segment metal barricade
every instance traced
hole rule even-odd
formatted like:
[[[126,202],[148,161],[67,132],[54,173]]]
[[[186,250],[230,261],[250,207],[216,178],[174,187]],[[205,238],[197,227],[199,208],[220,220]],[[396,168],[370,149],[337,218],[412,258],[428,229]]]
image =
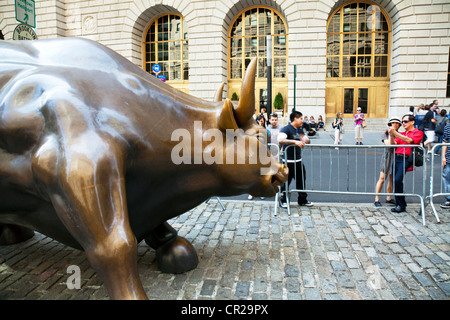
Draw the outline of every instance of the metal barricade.
[[[277,161],[281,163],[283,160],[283,156],[281,152],[280,153],[280,148],[278,144],[269,143],[268,146],[270,152],[277,160]],[[280,192],[277,192],[275,196],[274,205],[274,216],[277,216],[278,210],[278,206],[279,202]]]
[[[444,196],[450,196],[450,193],[445,191],[445,186],[443,180],[443,173],[442,158],[437,168],[435,166],[436,149],[440,146],[441,147],[445,145],[449,146],[449,144],[443,143],[438,143],[433,146],[431,150],[430,171],[430,184],[429,195],[426,197],[429,198],[431,208],[438,222],[440,221],[439,218],[438,213],[435,207],[434,200],[435,197]],[[442,153],[440,157],[445,157],[444,153]],[[435,176],[437,176],[440,178],[435,180]],[[439,191],[436,193],[434,192]]]
[[[277,160],[277,161],[282,162],[283,160],[283,155],[280,151],[278,144],[269,143],[268,145],[269,151]],[[274,207],[274,214],[276,217],[278,210],[279,196],[280,192],[277,192],[275,196]],[[216,199],[222,208],[223,211],[225,211],[225,208],[220,198],[221,197],[215,196]],[[207,203],[212,199],[210,198],[205,201],[205,203]]]
[[[287,180],[285,186],[288,215],[290,215],[290,206],[289,193],[296,192],[317,193],[347,195],[386,196],[394,196],[417,197],[420,202],[422,222],[425,226],[425,207],[427,168],[426,162],[420,167],[409,168],[406,157],[403,158],[403,182],[404,188],[403,193],[386,192],[388,177],[386,177],[383,187],[384,192],[376,193],[375,187],[380,175],[381,160],[386,149],[399,148],[399,146],[377,145],[321,145],[307,144],[301,151],[301,159],[296,159],[294,150],[289,152],[289,148],[300,148],[294,145],[289,145],[280,154],[284,163],[301,160],[308,176],[316,178],[307,181],[306,186],[302,189],[290,188]],[[426,153],[423,147],[419,145],[402,145],[401,148],[419,148]],[[396,166],[394,157],[391,173],[395,173]],[[297,166],[290,166],[294,168],[294,180],[297,176]],[[287,159],[288,152],[294,155],[293,159]],[[278,195],[276,201],[282,196]]]

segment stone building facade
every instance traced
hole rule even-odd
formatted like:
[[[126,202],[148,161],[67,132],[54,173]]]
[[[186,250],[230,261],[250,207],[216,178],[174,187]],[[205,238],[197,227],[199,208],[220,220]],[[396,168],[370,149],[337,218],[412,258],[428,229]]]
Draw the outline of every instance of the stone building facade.
[[[280,91],[284,99],[284,111],[288,112],[295,106],[307,115],[332,117],[337,111],[344,111],[348,117],[359,104],[363,103],[369,116],[380,118],[404,114],[411,105],[415,106],[438,99],[441,106],[448,106],[450,102],[449,80],[450,14],[450,0],[374,0],[368,1],[320,0],[42,0],[35,0],[36,22],[35,31],[39,39],[63,37],[83,37],[97,41],[109,47],[144,69],[159,58],[151,58],[150,30],[155,26],[162,27],[164,19],[182,23],[182,29],[176,29],[173,34],[183,29],[179,44],[175,44],[164,53],[163,46],[157,47],[162,61],[172,58],[174,70],[167,82],[195,96],[210,100],[221,83],[226,83],[224,97],[231,97],[241,80],[232,78],[230,69],[235,67],[245,69],[247,59],[257,54],[261,60],[268,54],[262,37],[273,32],[282,32],[275,35],[273,70],[273,98]],[[6,40],[10,40],[18,23],[15,18],[15,0],[0,1],[0,30]],[[266,78],[265,63],[261,62],[257,71],[261,73],[257,87],[257,103],[263,103]],[[184,45],[184,51],[169,51]],[[379,32],[383,27],[387,28],[384,35]]]

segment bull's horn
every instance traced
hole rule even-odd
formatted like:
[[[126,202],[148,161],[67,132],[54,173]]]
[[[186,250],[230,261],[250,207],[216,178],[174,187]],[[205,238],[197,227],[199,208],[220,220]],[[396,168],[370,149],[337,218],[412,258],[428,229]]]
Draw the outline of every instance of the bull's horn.
[[[223,81],[216,93],[214,97],[214,102],[217,102],[222,101],[223,91],[224,86],[224,82]]]
[[[252,60],[248,66],[243,82],[241,89],[240,99],[237,107],[234,112],[236,119],[237,123],[240,127],[246,124],[254,114],[255,110],[255,78],[257,62],[257,58],[255,56]]]

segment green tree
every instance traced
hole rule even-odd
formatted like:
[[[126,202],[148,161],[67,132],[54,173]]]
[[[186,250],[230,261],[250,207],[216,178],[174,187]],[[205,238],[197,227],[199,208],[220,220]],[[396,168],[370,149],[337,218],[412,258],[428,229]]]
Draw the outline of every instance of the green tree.
[[[236,93],[235,91],[232,95],[231,100],[234,101],[238,101],[239,99],[237,94]]]
[[[284,102],[282,94],[280,92],[275,96],[274,103],[274,108],[277,109],[283,109],[284,105]]]

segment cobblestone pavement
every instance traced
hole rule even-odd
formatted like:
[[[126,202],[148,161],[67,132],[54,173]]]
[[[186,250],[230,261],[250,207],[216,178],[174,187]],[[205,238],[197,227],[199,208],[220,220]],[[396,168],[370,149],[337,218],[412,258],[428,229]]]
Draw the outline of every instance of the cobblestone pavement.
[[[272,215],[273,202],[255,201],[223,201],[227,210],[223,210],[217,201],[212,200],[168,222],[183,236],[192,242],[198,252],[200,263],[195,270],[179,275],[165,274],[158,271],[154,259],[154,251],[143,242],[139,246],[139,272],[149,299],[252,299],[256,300],[337,299],[372,299],[379,300],[402,299],[418,299],[447,300],[450,295],[450,251],[449,212],[440,212],[441,223],[437,224],[430,213],[427,217],[427,226],[422,226],[418,206],[408,205],[408,213],[392,214],[389,206],[377,208],[367,204],[354,204],[334,205],[322,203],[309,208],[293,206],[290,217],[284,208],[276,217]],[[40,234],[36,234],[33,238],[23,243],[10,246],[0,246],[0,300],[37,299],[61,300],[78,299],[85,300],[108,299],[107,293],[101,281],[89,264],[84,253],[67,247]],[[81,273],[81,289],[68,289],[72,274],[66,270],[70,265],[79,266]]]

